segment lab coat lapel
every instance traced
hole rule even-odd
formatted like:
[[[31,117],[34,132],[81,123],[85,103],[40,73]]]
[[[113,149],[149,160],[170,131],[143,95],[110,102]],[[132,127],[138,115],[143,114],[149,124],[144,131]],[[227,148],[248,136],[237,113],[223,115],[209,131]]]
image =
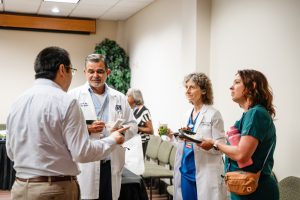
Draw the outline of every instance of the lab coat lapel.
[[[116,108],[117,100],[117,96],[112,94],[110,94],[109,97],[109,121],[113,121],[117,120],[118,117],[117,116]]]
[[[88,88],[89,88],[88,85],[85,85],[84,89],[81,91],[79,99],[79,103],[81,107],[83,112],[86,119],[87,120],[96,120],[97,118],[97,117],[94,105],[92,100],[91,95]]]
[[[197,132],[200,126],[200,124],[202,121],[207,110],[207,106],[205,105],[203,105],[201,109],[199,114],[198,119],[196,122],[195,126],[196,128],[196,132]]]

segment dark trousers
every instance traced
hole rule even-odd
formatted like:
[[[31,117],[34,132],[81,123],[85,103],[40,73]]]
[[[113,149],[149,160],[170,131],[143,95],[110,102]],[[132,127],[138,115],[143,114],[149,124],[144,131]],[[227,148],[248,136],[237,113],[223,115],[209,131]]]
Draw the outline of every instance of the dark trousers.
[[[143,153],[144,158],[145,158],[146,152],[148,141],[146,141],[142,143]]]
[[[100,185],[99,196],[99,200],[112,200],[112,189],[111,172],[111,165],[110,161],[103,163],[105,161],[101,161],[100,174]]]

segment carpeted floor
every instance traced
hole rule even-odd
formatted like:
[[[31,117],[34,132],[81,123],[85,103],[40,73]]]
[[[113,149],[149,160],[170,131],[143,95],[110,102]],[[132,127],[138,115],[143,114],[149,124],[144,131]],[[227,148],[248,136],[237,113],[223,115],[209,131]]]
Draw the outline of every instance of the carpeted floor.
[[[168,200],[167,194],[159,194],[159,193],[158,189],[154,189],[153,191],[152,189],[152,200]],[[147,189],[148,196],[149,200],[150,200],[150,191],[151,190]]]

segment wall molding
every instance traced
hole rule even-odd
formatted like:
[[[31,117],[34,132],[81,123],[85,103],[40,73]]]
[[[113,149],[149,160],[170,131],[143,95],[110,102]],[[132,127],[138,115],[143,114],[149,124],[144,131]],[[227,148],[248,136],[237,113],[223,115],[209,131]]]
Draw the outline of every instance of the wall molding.
[[[32,15],[27,15],[12,13],[0,13],[0,28],[15,29],[22,29],[39,30],[46,31],[71,32],[77,33],[92,34],[96,34],[96,20],[94,19],[73,18],[59,17],[46,16]]]

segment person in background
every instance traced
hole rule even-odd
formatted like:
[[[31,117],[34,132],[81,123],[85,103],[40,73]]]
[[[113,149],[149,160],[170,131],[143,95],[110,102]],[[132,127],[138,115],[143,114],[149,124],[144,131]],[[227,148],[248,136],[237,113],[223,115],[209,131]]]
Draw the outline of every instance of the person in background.
[[[69,93],[72,97],[78,100],[82,111],[86,120],[94,120],[94,122],[87,126],[90,137],[93,140],[105,139],[110,133],[111,129],[114,130],[111,124],[119,119],[124,123],[120,126],[129,127],[129,128],[125,133],[125,139],[127,140],[133,137],[137,132],[137,124],[131,108],[128,103],[125,95],[108,86],[106,83],[107,78],[111,71],[107,66],[107,63],[104,55],[98,54],[91,54],[86,57],[84,71],[87,82],[83,85],[72,90]],[[78,177],[79,184],[81,187],[81,199],[117,200],[119,197],[121,186],[122,171],[125,161],[125,148],[118,145],[110,155],[100,162],[99,161],[85,164],[79,164],[82,173]]]
[[[267,159],[260,176],[257,190],[253,193],[245,196],[241,196],[231,193],[231,200],[261,199],[278,200],[279,198],[279,192],[276,180],[272,173],[274,162],[273,156],[276,144],[276,130],[273,121],[275,114],[275,109],[273,103],[273,96],[272,91],[264,74],[258,71],[250,69],[245,69],[243,70],[239,70],[235,76],[233,84],[230,88],[231,92],[232,100],[238,104],[242,108],[244,112],[241,118],[235,122],[234,126],[241,134],[240,140],[237,146],[229,145],[213,139],[208,139],[201,144],[200,146],[205,149],[209,149],[213,147],[226,155],[226,165],[228,171],[234,171],[241,170],[255,173],[261,170],[264,161],[270,148],[271,148],[270,154]],[[253,164],[243,168],[239,168],[238,162],[246,162],[250,160],[252,157]]]
[[[121,144],[124,142],[124,136],[120,134],[127,129],[125,128],[113,133],[108,137],[102,140],[93,141],[89,140],[84,118],[76,100],[74,100],[66,93],[72,80],[72,74],[77,70],[72,65],[67,51],[58,47],[49,47],[44,49],[37,55],[34,66],[35,74],[35,81],[34,85],[17,99],[12,106],[7,119],[7,138],[6,143],[7,155],[14,163],[14,168],[16,171],[16,178],[11,193],[12,199],[17,200],[31,199],[29,200],[51,199],[78,200],[80,192],[76,178],[80,172],[76,162],[89,162],[99,160],[104,158],[116,147],[116,143]]]
[[[149,110],[144,104],[142,93],[139,89],[130,88],[127,92],[127,99],[130,105],[133,110],[134,115],[137,121],[138,127],[138,132],[141,136],[143,148],[143,153],[145,157],[146,147],[147,149],[147,144],[150,138],[150,135],[153,134],[153,127],[150,112]]]
[[[224,167],[222,157],[222,153],[212,149],[207,151],[200,148],[194,143],[188,140],[184,140],[179,137],[175,138],[173,133],[169,128],[168,135],[175,143],[177,149],[175,157],[174,174],[174,199],[179,200],[199,200],[203,199],[212,200],[222,200],[227,199],[225,184],[221,176],[224,175]],[[199,139],[204,138],[211,138],[217,141],[225,142],[224,125],[222,117],[219,111],[212,107],[213,101],[213,94],[211,80],[203,73],[191,73],[184,78],[185,92],[188,101],[192,104],[192,108],[188,111],[184,121],[185,127],[182,129],[187,129],[196,133],[195,137]]]

